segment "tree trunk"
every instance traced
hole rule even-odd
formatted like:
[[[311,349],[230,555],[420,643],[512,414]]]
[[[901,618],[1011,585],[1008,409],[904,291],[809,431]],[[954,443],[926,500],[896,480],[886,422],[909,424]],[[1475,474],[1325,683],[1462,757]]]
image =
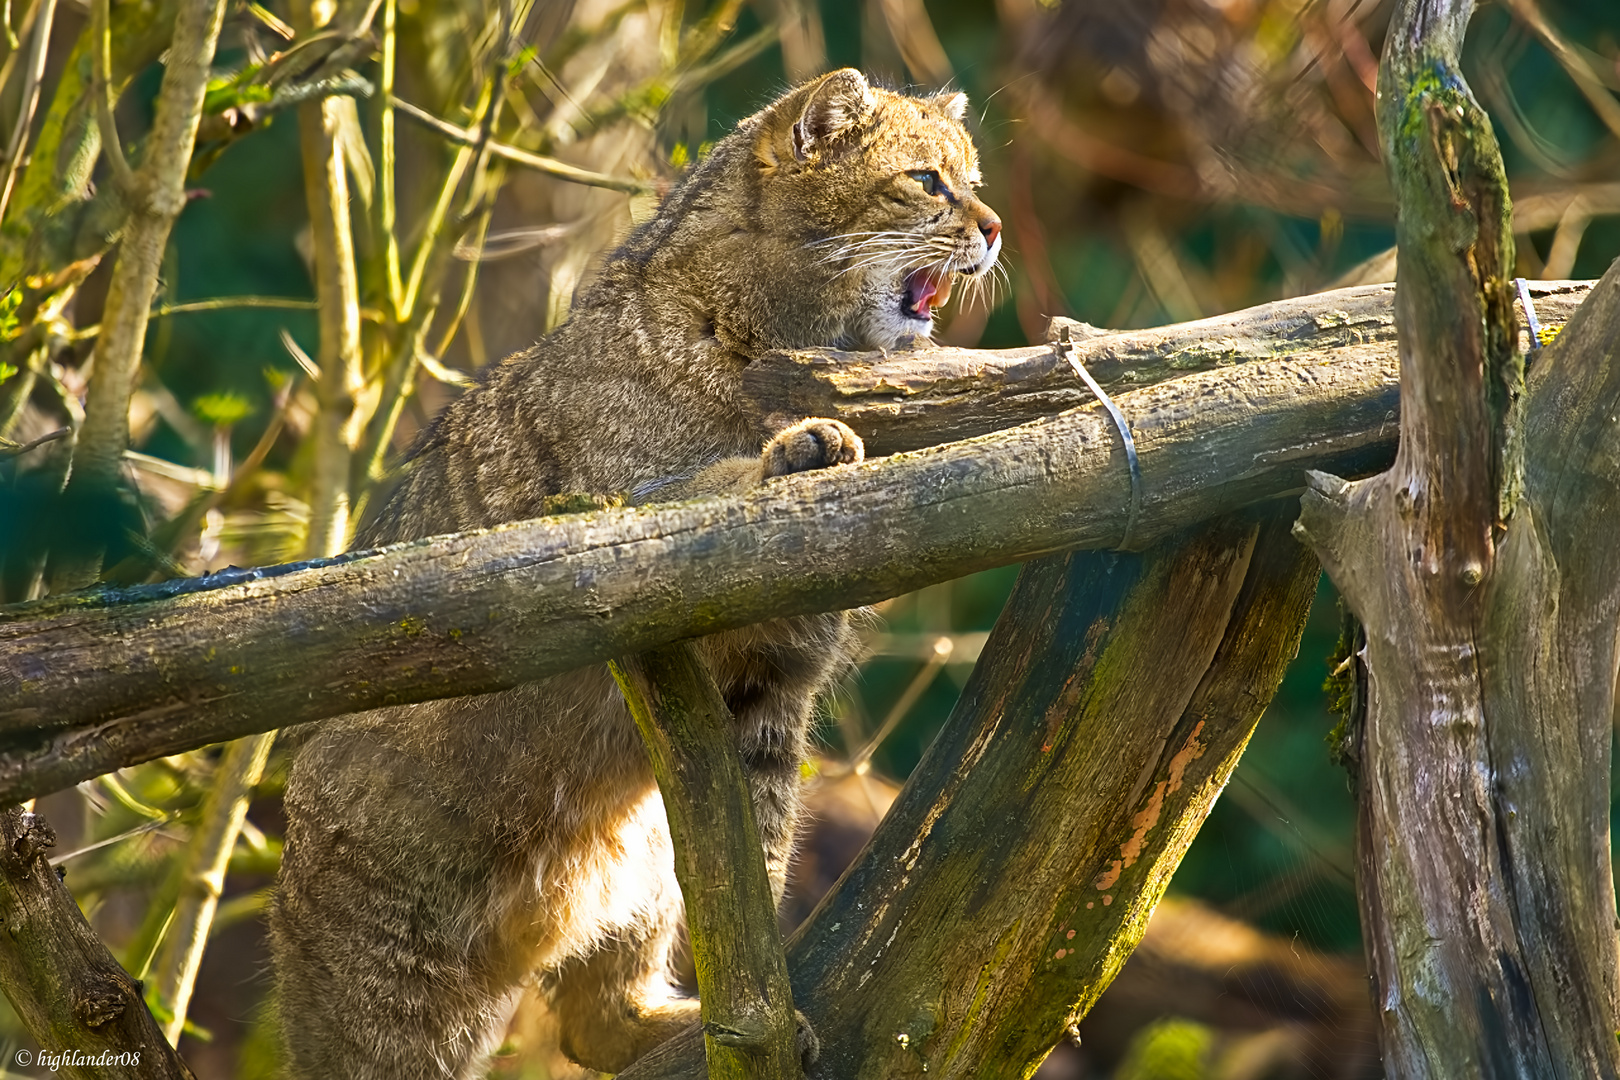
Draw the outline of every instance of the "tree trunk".
[[[1356,484],[1315,476],[1300,523],[1366,633],[1366,709],[1359,745],[1361,906],[1382,1024],[1385,1065],[1393,1078],[1620,1076],[1615,909],[1608,840],[1609,764],[1620,590],[1620,467],[1620,374],[1615,357],[1620,328],[1620,266],[1613,268],[1557,342],[1538,357],[1526,402],[1509,277],[1513,260],[1507,189],[1491,127],[1462,81],[1457,62],[1471,4],[1454,0],[1403,0],[1390,35],[1380,79],[1380,130],[1399,207],[1399,278],[1396,303],[1402,378],[1401,443],[1393,469]]]

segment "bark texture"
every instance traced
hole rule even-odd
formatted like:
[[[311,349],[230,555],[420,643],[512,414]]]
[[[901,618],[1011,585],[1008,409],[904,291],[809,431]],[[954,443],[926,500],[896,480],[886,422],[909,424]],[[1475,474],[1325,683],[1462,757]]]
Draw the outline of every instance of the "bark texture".
[[[1612,269],[1559,339],[1538,358],[1526,402],[1509,275],[1514,261],[1506,186],[1491,128],[1463,81],[1457,63],[1471,4],[1454,0],[1402,0],[1380,72],[1380,130],[1399,207],[1397,308],[1403,402],[1400,451],[1390,471],[1356,484],[1315,476],[1299,524],[1365,629],[1366,710],[1359,743],[1361,905],[1383,1030],[1384,1063],[1392,1078],[1619,1076],[1616,922],[1608,839],[1609,762],[1620,591],[1620,557],[1612,537],[1620,520],[1620,372],[1616,372],[1620,269]]]
[[[776,916],[776,905],[766,868],[747,782],[737,752],[731,717],[719,689],[690,644],[677,643],[610,664],[645,743],[666,809],[698,980],[708,1080],[797,1080],[802,1075],[797,1040],[798,1028]]]
[[[358,555],[125,590],[108,589],[0,609],[0,798],[26,797],[163,754],[378,705],[489,691],[676,640],[780,615],[857,606],[960,575],[1067,547],[1107,548],[1120,541],[1130,508],[1128,473],[1112,424],[1092,405],[981,438],[839,470],[777,481],[747,496],[550,519]],[[1365,476],[1391,461],[1397,429],[1397,368],[1388,339],[1197,373],[1122,395],[1147,483],[1137,534],[1144,542],[1298,486],[1307,467]],[[888,358],[852,357],[815,362],[807,411],[847,416],[867,440],[875,439],[898,412],[942,420],[912,426],[901,446],[973,430],[966,418],[983,406],[982,427],[1039,415],[1071,399],[1079,380],[1054,351],[1029,374],[1018,358],[941,350]],[[1538,291],[1550,322],[1586,293],[1590,285],[1550,283]],[[1224,340],[1231,320],[1208,320],[1192,339],[1170,328],[1150,333],[1180,342]],[[1122,355],[1153,356],[1146,346],[1117,346]],[[1256,317],[1285,336],[1292,322]],[[845,415],[840,399],[867,403]],[[1346,309],[1329,293],[1327,312]],[[1109,337],[1141,341],[1149,331]]]
[[[859,465],[773,480],[748,495],[541,520],[299,566],[221,574],[162,586],[69,595],[7,610],[0,621],[0,800],[57,788],[129,763],[251,733],[379,705],[489,691],[677,640],[782,616],[858,606],[976,571],[1068,548],[1117,546],[1129,515],[1130,483],[1118,435],[1095,406],[993,435]],[[1146,489],[1136,530],[1144,542],[1298,486],[1306,466],[1367,473],[1388,463],[1397,401],[1392,372],[1376,360],[1349,363],[1294,358],[1199,374],[1124,396],[1118,402],[1132,424]]]
[[[1076,553],[1028,563],[954,712],[861,857],[788,946],[794,993],[823,1041],[812,1079],[1025,1077],[1095,1001],[1135,946],[1174,869],[1225,782],[1296,649],[1319,575],[1314,558],[1288,536],[1287,510],[1262,523],[1229,519],[1157,545],[1145,553]],[[703,1076],[698,1040],[682,1036],[623,1074],[624,1080]]]
[[[0,941],[0,983],[17,1014],[48,1052],[65,1054],[57,1073],[78,1080],[124,1077],[141,1080],[193,1080],[193,1075],[170,1046],[143,1001],[141,985],[124,971],[90,927],[47,858],[56,836],[44,819],[17,806],[0,808]]]
[[[1126,332],[1110,332],[1066,319],[1053,320],[1049,344],[1009,350],[942,348],[884,354],[851,354],[826,349],[770,354],[748,367],[743,386],[763,414],[789,418],[824,416],[844,420],[863,437],[869,457],[894,453],[976,436],[1039,419],[1095,400],[1068,363],[1073,354],[1111,395],[1116,395],[1198,372],[1232,369],[1235,365],[1288,358],[1354,363],[1376,360],[1397,371],[1393,284],[1342,289],[1273,303],[1194,322]],[[1542,323],[1563,325],[1588,294],[1592,282],[1552,281],[1529,284]]]

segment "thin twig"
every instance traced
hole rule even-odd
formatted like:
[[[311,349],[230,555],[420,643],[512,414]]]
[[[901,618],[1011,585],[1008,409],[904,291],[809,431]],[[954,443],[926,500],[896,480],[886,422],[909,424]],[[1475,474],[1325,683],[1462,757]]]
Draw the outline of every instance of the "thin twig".
[[[1620,104],[1592,71],[1583,57],[1568,44],[1547,21],[1534,0],[1508,0],[1508,6],[1535,34],[1587,99],[1602,122],[1616,137],[1620,137]]]
[[[178,514],[162,524],[151,536],[151,547],[164,559],[173,559],[198,523],[210,512],[226,504],[236,497],[263,464],[285,426],[289,408],[305,384],[305,377],[314,366],[311,360],[306,370],[299,373],[275,396],[270,419],[251,451],[236,466],[227,483],[197,496]],[[118,582],[148,580],[152,560],[141,555],[133,555],[107,572],[107,579]]]
[[[466,172],[476,156],[477,133],[447,125],[460,137],[452,139],[459,147],[424,225],[424,233],[412,260],[400,308],[400,317],[410,319],[416,312],[424,278],[435,244],[443,230],[457,191]],[[493,79],[485,79],[474,110],[481,118],[488,112],[493,92]],[[414,113],[406,112],[415,118]]]
[[[872,757],[909,713],[921,696],[933,683],[938,674],[950,660],[954,647],[954,639],[946,634],[935,639],[930,653],[924,664],[891,707],[876,731],[852,754],[844,767],[825,771],[828,776],[837,777],[851,772],[864,776],[869,770]]]
[[[477,280],[480,259],[476,254],[471,258],[465,259],[467,266],[457,306],[441,337],[435,355],[441,358],[445,355],[469,309]],[[462,257],[463,248],[469,246],[476,252],[481,251],[493,210],[493,203],[485,208],[473,230],[473,238],[470,246],[464,240],[456,245],[455,252],[458,259]]]
[[[26,443],[18,444],[0,436],[0,460],[21,456],[38,447],[63,438],[71,434],[71,427],[62,427],[38,437]]]
[[[225,310],[250,309],[294,310],[318,310],[318,301],[295,298],[250,296],[222,297],[160,305],[150,312],[149,319],[158,319],[178,314]],[[66,341],[74,342],[96,338],[101,333],[101,324],[91,324],[66,335]],[[362,311],[363,317],[369,315],[375,322],[378,313]]]
[[[633,194],[647,194],[657,189],[652,183],[631,178],[617,177],[584,169],[553,158],[523,150],[492,140],[488,145],[489,152],[504,159],[548,175],[570,182]],[[422,109],[396,97],[391,97],[388,102],[402,114],[457,145],[470,146],[478,139],[475,133],[440,119]]]
[[[171,812],[158,819],[150,820],[114,835],[63,854],[51,857],[50,863],[53,867],[61,865],[70,860],[91,852],[158,829],[175,821],[180,816],[178,812]]]
[[[356,456],[351,483],[358,493],[366,482],[381,471],[383,460],[405,402],[413,391],[417,359],[430,354],[424,338],[436,310],[447,264],[458,241],[459,225],[472,214],[481,196],[483,175],[488,164],[494,124],[505,90],[504,67],[506,58],[496,55],[485,74],[473,112],[480,118],[477,133],[462,131],[469,139],[461,143],[424,226],[424,233],[413,259],[398,314],[401,321],[393,336],[394,353],[385,366],[380,396]],[[473,171],[454,228],[447,228],[457,193],[461,190],[470,165]],[[504,37],[509,52],[513,39],[509,22]],[[423,285],[431,277],[431,288]]]
[[[376,102],[378,134],[378,196],[376,204],[377,230],[382,240],[382,253],[390,317],[397,322],[403,300],[400,248],[397,232],[397,214],[395,190],[396,156],[396,133],[393,106],[393,93],[397,55],[397,0],[385,0]]]
[[[86,416],[74,449],[70,487],[81,495],[114,489],[127,445],[129,401],[138,369],[158,274],[172,226],[186,202],[184,186],[224,9],[224,0],[183,0],[179,7],[167,65],[144,158],[132,195],[129,221],[107,295],[104,333],[97,338]],[[101,550],[68,556],[54,573],[53,589],[75,589],[93,582],[100,572]]]
[[[9,51],[4,61],[0,66],[0,90],[9,85],[14,68],[22,54],[20,47],[20,40],[30,36],[40,7],[40,0],[32,0],[19,27],[13,32],[8,25],[7,32],[17,39],[9,43]]]
[[[226,751],[188,847],[173,919],[165,939],[154,989],[157,999],[169,1010],[163,1031],[172,1044],[178,1042],[214,914],[221,897],[228,860],[246,816],[252,793],[262,777],[276,733],[270,732],[235,741]]]
[[[113,111],[114,104],[111,59],[110,0],[93,0],[91,29],[94,64],[91,94],[104,157],[119,189],[131,198],[137,181],[123,151]]]
[[[0,222],[3,222],[37,104],[47,56],[55,8],[55,0],[41,0],[40,14],[37,18],[31,44],[27,74],[24,84],[18,118],[8,146],[4,178],[0,185]]]

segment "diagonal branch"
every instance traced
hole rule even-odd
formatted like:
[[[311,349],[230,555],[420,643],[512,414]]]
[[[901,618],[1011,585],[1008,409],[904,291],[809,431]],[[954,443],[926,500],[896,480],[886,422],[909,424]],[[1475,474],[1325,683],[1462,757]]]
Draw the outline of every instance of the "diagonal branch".
[[[599,173],[568,164],[560,160],[521,149],[491,139],[487,144],[490,153],[539,172],[570,182],[634,194],[647,194],[655,189],[650,182]],[[475,146],[479,141],[479,134],[447,122],[418,107],[398,98],[390,98],[392,109],[459,146]]]
[[[118,187],[126,199],[136,198],[136,179],[123,150],[113,111],[114,95],[111,55],[110,0],[93,0],[91,33],[94,68],[91,95],[104,155]]]
[[[34,19],[34,28],[28,57],[19,113],[9,141],[3,179],[0,183],[0,220],[4,219],[20,166],[37,105],[47,57],[56,0],[39,0],[38,12]]]
[[[0,807],[0,926],[0,983],[21,1019],[47,1052],[63,1055],[62,1074],[79,1080],[115,1076],[152,1080],[193,1080],[192,1073],[169,1045],[143,1001],[140,984],[122,969],[89,925],[45,854],[56,843],[53,831],[42,818],[17,806]]]
[[[1262,523],[1241,515],[1166,540],[1142,553],[1087,552],[1036,559],[1025,566],[953,713],[861,856],[788,945],[795,994],[821,1038],[820,1076],[1023,1078],[1085,1014],[1134,947],[1169,879],[1222,787],[1295,651],[1319,576],[1315,561],[1288,533],[1290,509],[1272,506]],[[627,1080],[693,1080],[703,1074],[697,1040],[682,1034],[621,1075]]]

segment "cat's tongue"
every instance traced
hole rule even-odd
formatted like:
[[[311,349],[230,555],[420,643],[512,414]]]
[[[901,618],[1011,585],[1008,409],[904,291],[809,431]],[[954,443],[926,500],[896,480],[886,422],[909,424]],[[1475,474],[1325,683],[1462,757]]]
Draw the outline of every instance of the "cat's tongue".
[[[944,306],[948,300],[952,285],[953,271],[934,268],[925,268],[913,272],[906,278],[903,299],[903,305],[907,314],[920,319],[932,318],[932,308]]]

